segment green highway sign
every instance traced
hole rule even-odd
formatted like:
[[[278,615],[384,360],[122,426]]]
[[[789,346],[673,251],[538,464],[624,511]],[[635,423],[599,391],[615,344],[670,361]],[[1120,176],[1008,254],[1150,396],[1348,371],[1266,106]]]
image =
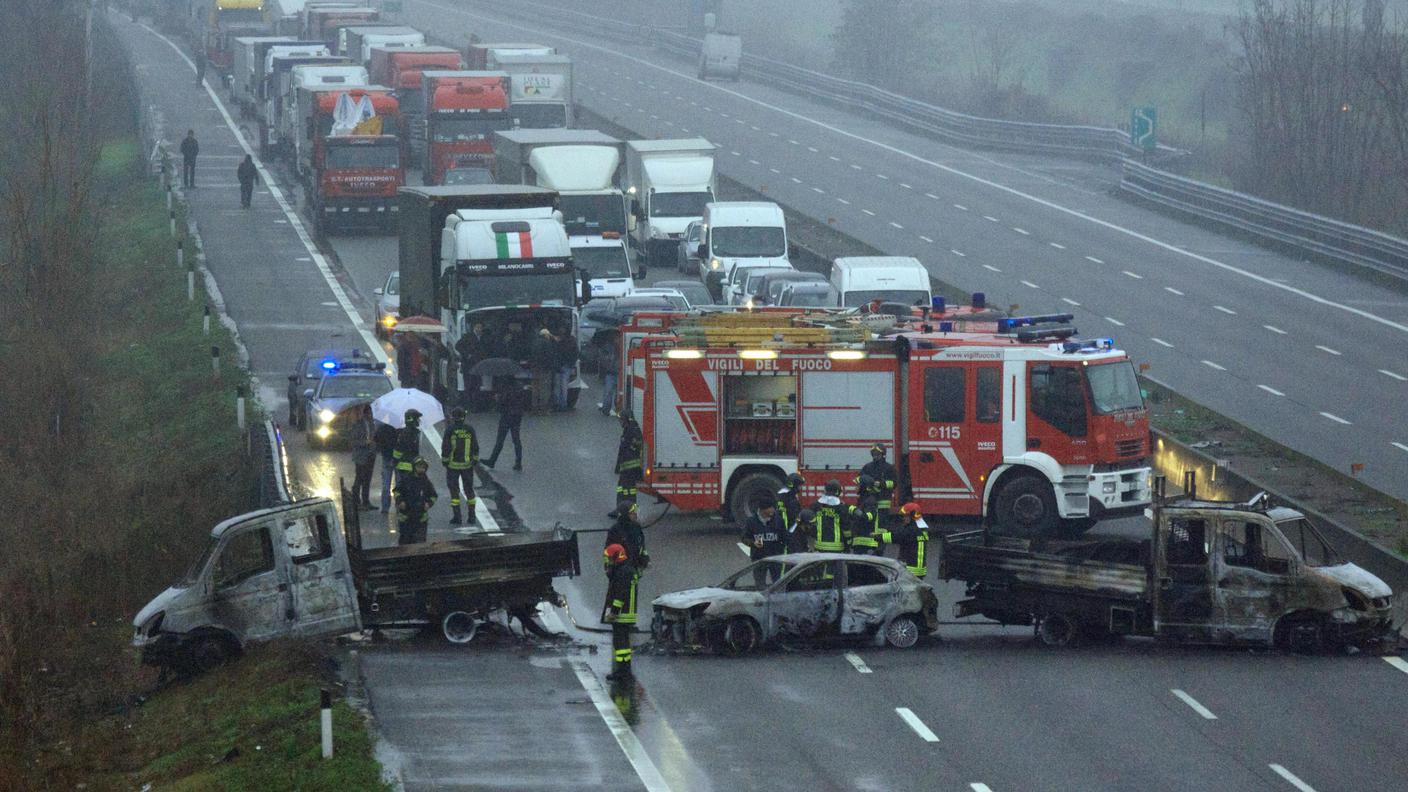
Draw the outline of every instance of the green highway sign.
[[[1147,151],[1154,151],[1157,147],[1157,109],[1152,106],[1145,106],[1132,109],[1130,128],[1130,140],[1133,145]]]

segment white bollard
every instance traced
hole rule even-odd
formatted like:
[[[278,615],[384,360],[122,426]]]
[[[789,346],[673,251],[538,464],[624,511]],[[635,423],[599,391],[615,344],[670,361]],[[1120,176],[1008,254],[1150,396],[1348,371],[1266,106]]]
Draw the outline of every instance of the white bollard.
[[[184,240],[178,240],[177,245],[177,255],[176,259],[178,268],[184,268],[184,246],[183,244]]]
[[[211,314],[209,305],[204,306],[203,325],[203,333],[208,336],[210,334],[211,326]]]
[[[172,238],[177,238],[176,227],[176,222],[174,209],[169,212],[169,227]]]
[[[237,425],[239,429],[244,430],[246,426],[246,397],[244,385],[237,386],[237,402],[236,406],[237,414]]]
[[[166,186],[166,204],[169,211],[173,209],[173,192],[169,182]]]
[[[187,289],[188,301],[194,301],[195,283],[195,274],[193,270],[188,270],[187,275]]]
[[[322,747],[322,757],[327,760],[333,757],[332,707],[330,691],[324,688],[321,692],[321,705],[320,712]]]
[[[212,346],[211,349],[212,369],[214,377],[218,378],[220,373],[220,351],[218,346]]]

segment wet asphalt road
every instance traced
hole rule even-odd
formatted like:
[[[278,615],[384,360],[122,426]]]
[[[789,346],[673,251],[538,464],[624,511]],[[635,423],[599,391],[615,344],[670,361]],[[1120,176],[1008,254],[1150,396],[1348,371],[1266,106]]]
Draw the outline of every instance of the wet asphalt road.
[[[1277,653],[1168,649],[1140,640],[1055,653],[1035,646],[1028,630],[949,626],[938,639],[909,651],[853,648],[864,674],[843,649],[770,654],[741,659],[641,655],[636,663],[639,687],[621,701],[649,763],[669,789],[1282,790],[1295,788],[1283,771],[1315,791],[1399,788],[1408,774],[1408,741],[1399,727],[1408,697],[1408,675],[1376,657],[1293,657]],[[571,664],[582,663],[598,677],[608,670],[602,635],[573,629],[573,645],[547,648],[499,638],[459,649],[426,637],[358,649],[387,762],[411,789],[627,789],[644,787]],[[148,31],[119,21],[151,101],[167,120],[168,140],[194,126],[206,153],[191,204],[206,241],[209,262],[251,354],[265,402],[282,418],[283,376],[302,350],[337,339],[360,344],[360,334],[289,220],[262,191],[250,213],[238,210],[232,170],[240,149],[208,95],[196,91],[188,66]],[[495,471],[491,479],[512,497],[485,507],[501,527],[604,529],[611,506],[616,423],[590,409],[527,419],[525,472]],[[654,563],[642,582],[642,601],[664,591],[715,582],[744,563],[730,527],[704,516],[669,513],[647,530]],[[395,264],[395,243],[387,237],[338,237],[334,280],[367,326],[372,290]],[[560,584],[571,606],[557,617],[593,627],[605,587],[596,572],[599,534],[582,535],[584,577]],[[307,491],[326,494],[350,468],[344,452],[311,452],[294,439],[292,468]],[[432,530],[446,532],[447,513],[438,513]],[[650,524],[662,510],[646,505],[642,517]],[[491,434],[492,423],[479,416],[480,435]],[[962,591],[945,585],[946,602]]]

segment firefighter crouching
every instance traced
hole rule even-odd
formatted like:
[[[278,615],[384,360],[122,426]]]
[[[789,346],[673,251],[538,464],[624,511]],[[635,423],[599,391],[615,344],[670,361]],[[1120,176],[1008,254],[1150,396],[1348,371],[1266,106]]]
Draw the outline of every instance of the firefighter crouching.
[[[880,543],[881,537],[880,514],[876,505],[875,482],[869,475],[863,474],[858,479],[857,503],[848,509],[851,526],[850,552],[861,555],[881,555]]]
[[[902,506],[900,512],[900,524],[893,529],[884,533],[885,541],[894,543],[897,547],[899,559],[913,575],[924,580],[927,574],[927,543],[929,539],[928,528],[917,503],[910,502]]]
[[[642,478],[642,461],[643,439],[640,428],[629,411],[622,411],[620,418],[622,431],[615,468],[615,472],[618,476],[616,495],[618,499],[629,499],[634,502],[637,496],[637,487]]]
[[[850,536],[847,518],[847,511],[840,498],[841,488],[839,481],[833,479],[827,482],[824,488],[824,494],[813,503],[809,510],[813,513],[812,526],[811,549],[817,552],[845,552]]]
[[[613,682],[624,682],[631,678],[632,643],[631,638],[637,620],[636,603],[639,574],[628,556],[625,548],[619,544],[609,544],[604,551],[604,561],[608,584],[602,622],[612,624],[613,663],[611,672],[606,678]]]

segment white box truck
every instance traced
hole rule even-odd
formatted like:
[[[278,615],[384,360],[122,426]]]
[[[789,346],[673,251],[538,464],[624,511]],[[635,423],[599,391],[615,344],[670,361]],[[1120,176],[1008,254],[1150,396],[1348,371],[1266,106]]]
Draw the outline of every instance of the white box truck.
[[[531,54],[519,52],[491,53],[492,68],[509,73],[510,83],[510,113],[518,126],[525,129],[566,128],[573,126],[573,66],[570,57],[556,54]]]
[[[627,191],[636,223],[632,238],[638,253],[644,255],[645,261],[671,267],[676,261],[679,244],[689,223],[702,218],[705,205],[714,200],[717,190],[714,158],[716,146],[702,138],[628,141],[626,149]]]
[[[848,307],[861,307],[877,300],[883,303],[898,303],[910,306],[930,306],[932,299],[929,273],[922,263],[914,257],[882,256],[842,257],[834,260],[831,271],[830,280],[838,295],[839,306]]]

